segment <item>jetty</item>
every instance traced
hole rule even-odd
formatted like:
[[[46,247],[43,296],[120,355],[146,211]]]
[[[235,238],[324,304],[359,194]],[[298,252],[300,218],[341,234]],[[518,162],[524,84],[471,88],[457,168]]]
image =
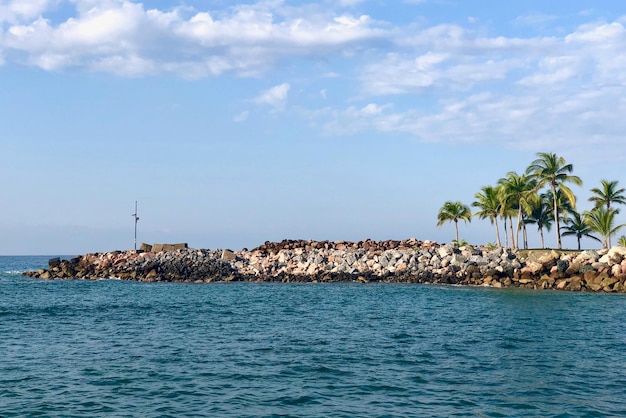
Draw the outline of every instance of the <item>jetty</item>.
[[[201,283],[242,281],[269,282],[359,282],[363,283],[382,282],[458,285],[599,292],[626,293],[626,248],[619,246],[603,250],[572,251],[550,250],[518,250],[444,244],[412,239],[378,241],[366,240],[355,242],[341,241],[285,240],[278,242],[267,242],[257,248],[234,251],[227,249],[210,250],[188,248],[186,244],[143,244],[140,250],[117,251],[87,254],[67,260],[50,259],[47,269],[25,272],[26,276],[48,280],[61,279],[80,279],[93,280],[113,278],[146,282],[178,282]]]

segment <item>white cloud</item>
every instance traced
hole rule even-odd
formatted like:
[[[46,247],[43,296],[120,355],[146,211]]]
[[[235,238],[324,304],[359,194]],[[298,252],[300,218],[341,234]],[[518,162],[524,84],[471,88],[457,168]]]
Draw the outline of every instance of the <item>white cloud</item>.
[[[385,124],[394,119],[397,115],[386,113],[394,107],[390,104],[381,105],[374,103],[369,103],[361,107],[351,106],[342,110],[338,110],[330,108],[326,108],[309,113],[308,116],[311,120],[326,120],[324,128],[327,134],[332,136],[341,135],[349,135],[374,129],[385,132],[391,132],[393,129],[386,129]]]
[[[308,9],[287,8],[279,1],[235,6],[218,12],[198,11],[187,17],[189,10],[181,8],[166,11],[155,9],[145,10],[143,4],[128,0],[91,0],[75,1],[76,14],[59,23],[52,22],[44,13],[55,3],[64,0],[21,0],[0,7],[0,18],[9,23],[5,30],[6,36],[0,39],[0,49],[5,51],[5,56],[21,63],[37,65],[46,70],[58,70],[68,67],[84,68],[93,71],[111,71],[112,67],[101,63],[116,61],[115,73],[141,75],[141,68],[146,68],[146,74],[171,73],[190,78],[214,76],[229,72],[245,76],[258,76],[284,58],[333,54],[342,55],[368,46],[368,42],[388,36],[387,32],[377,27],[377,23],[365,15],[355,16],[325,12],[309,13]],[[127,64],[129,69],[119,68]]]
[[[383,108],[373,103],[370,103],[363,107],[360,111],[362,114],[370,116],[378,115],[382,113],[383,109]]]
[[[62,0],[10,0],[0,2],[0,23],[5,22],[17,23],[26,19],[32,19],[40,17],[45,12],[60,2]]]
[[[294,68],[295,77],[305,77],[296,68],[304,57],[308,70],[321,62],[318,78],[326,77],[323,88],[316,84],[306,97],[326,98],[331,90],[333,101],[346,100],[339,109],[310,110],[311,117],[334,133],[348,133],[363,130],[409,134],[428,141],[496,141],[509,145],[549,143],[562,139],[580,145],[585,137],[617,142],[626,127],[620,117],[626,110],[626,17],[607,22],[597,20],[564,33],[564,28],[553,29],[553,36],[517,37],[491,32],[477,24],[438,24],[430,27],[422,21],[408,25],[377,21],[375,16],[359,12],[367,5],[359,0],[345,0],[336,8],[323,9],[332,2],[294,6],[280,0],[251,2],[219,10],[198,10],[182,6],[169,9],[146,8],[154,3],[131,0],[0,0],[0,65],[33,65],[52,72],[69,68],[107,73],[128,77],[167,74],[188,78],[216,77],[225,74],[262,78],[276,68]],[[287,106],[291,80],[261,92],[253,101],[279,111]],[[554,20],[555,16],[531,14],[517,18],[513,25],[543,25]],[[70,17],[59,20],[58,7],[72,8]],[[247,120],[247,110],[233,117],[234,121]],[[393,96],[394,103],[381,104],[381,96]],[[356,81],[359,91],[349,90]],[[404,1],[418,5],[420,0]]]
[[[339,0],[338,3],[342,6],[354,6],[364,2],[365,0]]]
[[[540,53],[554,46],[554,39],[549,37],[537,38],[513,38],[501,36],[488,37],[479,32],[472,31],[455,24],[440,24],[417,31],[405,32],[397,37],[398,45],[415,48],[428,48],[432,51],[439,51],[457,54],[461,56],[500,53],[504,54],[525,53]]]
[[[610,43],[615,41],[619,41],[623,42],[624,39],[625,29],[621,23],[613,22],[615,23],[595,25],[595,24],[583,25],[575,32],[565,37],[565,42],[577,42],[601,44]]]
[[[29,25],[16,25],[9,28],[3,40],[5,47],[12,48],[21,48],[39,51],[45,51],[45,45],[49,42],[53,31],[46,19],[39,18]]]
[[[579,73],[599,85],[609,85],[616,84],[620,85],[626,82],[626,71],[624,65],[626,61],[626,29],[622,23],[614,22],[587,25],[583,25],[575,32],[565,37],[565,45],[570,53],[578,58],[584,64],[579,66]]]
[[[509,72],[523,65],[523,61],[510,58],[495,57],[486,59],[482,54],[475,56],[462,56],[443,53],[428,52],[415,58],[408,55],[403,56],[392,54],[365,68],[362,77],[364,91],[372,95],[401,94],[420,92],[427,88],[462,89],[468,89],[477,83],[504,79]]]
[[[139,26],[145,16],[141,5],[125,2],[115,2],[114,6],[108,8],[102,7],[91,8],[79,17],[71,18],[56,26],[52,25],[50,21],[42,17],[26,25],[13,25],[7,30],[4,40],[5,50],[25,57],[26,63],[34,64],[46,70],[57,70],[72,66],[84,66],[92,70],[109,71],[119,74],[147,74],[139,69],[137,62],[144,62],[140,67],[151,68],[147,58],[143,57],[137,52],[136,37],[140,33]],[[111,61],[114,65],[106,65]]]
[[[455,25],[442,24],[417,31],[412,35],[397,38],[401,48],[366,66],[361,76],[364,92],[369,95],[388,95],[421,94],[434,89],[440,94],[491,87],[494,82],[505,83],[511,87],[520,86],[540,86],[558,89],[580,82],[604,85],[626,82],[626,30],[621,22],[585,24],[563,37],[510,38],[499,36],[489,37]]]
[[[412,91],[417,88],[421,88],[430,86],[435,83],[440,74],[436,70],[436,66],[446,60],[446,56],[442,54],[432,54],[431,52],[413,59],[402,57],[394,53],[390,54],[384,59],[367,67],[363,76],[364,85],[367,91],[374,95],[381,94],[400,94]]]
[[[622,117],[626,110],[626,87],[609,87],[598,89],[592,85],[580,90],[573,88],[564,90],[559,93],[552,90],[542,91],[546,86],[538,86],[530,91],[526,89],[512,92],[474,94],[461,98],[442,99],[432,107],[421,109],[416,107],[395,110],[389,105],[382,112],[370,105],[360,108],[352,106],[342,110],[327,110],[311,115],[319,121],[324,121],[326,133],[330,135],[348,135],[375,131],[388,134],[408,134],[423,142],[490,144],[533,151],[545,149],[563,149],[582,157],[601,156],[610,150],[611,156],[626,160],[626,154],[620,151],[623,147],[623,134],[626,130],[626,119]]]
[[[249,111],[243,111],[235,116],[233,119],[234,122],[243,122],[247,120],[249,116]]]
[[[268,105],[278,110],[284,108],[287,102],[290,86],[288,83],[284,83],[266,90],[260,93],[254,100],[256,103]]]
[[[623,148],[623,134],[626,130],[626,119],[622,116],[626,111],[626,77],[626,31],[621,23],[597,23],[583,26],[561,37],[517,39],[498,37],[475,36],[464,29],[450,26],[431,28],[404,40],[405,48],[366,66],[361,77],[364,100],[381,95],[391,95],[404,106],[389,106],[379,113],[374,106],[349,106],[342,110],[325,109],[310,115],[332,135],[342,135],[376,131],[391,134],[409,134],[422,141],[443,142],[493,143],[501,146],[525,148],[530,150],[563,148],[584,156]],[[613,151],[611,155],[626,159],[626,154]]]
[[[579,68],[581,64],[581,57],[567,56],[563,56],[561,57],[550,57],[543,60],[539,63],[538,69],[539,71],[524,78],[519,81],[520,85],[528,86],[539,85],[554,85],[568,80],[575,76],[580,72]]]
[[[131,42],[141,21],[145,16],[142,5],[125,2],[114,8],[92,8],[79,18],[70,18],[55,30],[55,35],[59,41],[70,47],[82,46],[95,47],[107,46],[111,47],[115,43],[127,44]]]
[[[527,26],[540,26],[540,27],[558,20],[558,16],[539,13],[532,13],[521,16],[518,16],[514,21],[515,24]]]

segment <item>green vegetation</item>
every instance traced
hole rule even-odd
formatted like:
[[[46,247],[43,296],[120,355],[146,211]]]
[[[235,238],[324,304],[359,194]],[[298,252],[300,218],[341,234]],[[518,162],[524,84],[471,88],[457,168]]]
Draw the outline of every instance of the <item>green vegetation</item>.
[[[617,189],[618,181],[613,181],[601,180],[601,188],[594,188],[590,191],[595,194],[588,200],[595,203],[595,208],[599,208],[605,205],[607,210],[611,210],[611,204],[626,204],[626,198],[624,195],[625,189],[623,188]]]
[[[452,221],[455,223],[456,237],[456,242],[459,243],[458,221],[462,220],[465,222],[471,222],[471,211],[469,207],[458,201],[456,202],[449,201],[444,203],[438,214],[438,222],[437,226],[441,227],[445,222]]]
[[[584,236],[600,242],[602,241],[600,239],[592,235],[593,230],[591,227],[579,213],[574,211],[572,214],[572,217],[564,228],[565,230],[562,234],[564,237],[569,235],[577,237],[578,250],[581,250],[581,240]]]
[[[576,236],[580,251],[582,237],[600,241],[605,249],[611,246],[611,239],[625,224],[617,224],[615,218],[619,211],[615,205],[626,205],[626,188],[620,188],[617,181],[602,180],[600,186],[590,190],[592,195],[588,200],[596,205],[589,211],[578,212],[576,208],[576,197],[569,185],[583,186],[583,182],[579,177],[572,174],[575,167],[556,154],[540,152],[523,173],[509,172],[494,185],[483,186],[475,196],[475,201],[470,205],[478,210],[472,215],[468,206],[458,201],[446,201],[438,213],[438,226],[442,226],[445,222],[454,221],[456,233],[455,243],[459,243],[458,220],[471,221],[471,216],[477,216],[481,219],[487,219],[495,226],[496,242],[492,245],[503,247],[500,230],[500,219],[504,229],[504,246],[520,249],[519,235],[522,231],[523,249],[528,249],[527,225],[536,225],[541,239],[541,247],[546,248],[543,230],[549,231],[555,226],[557,249],[562,249],[561,236]],[[619,245],[626,246],[626,236],[622,236],[618,241]]]
[[[457,248],[469,245],[469,243],[463,239],[459,240],[461,241],[453,240],[452,243]]]
[[[472,203],[472,206],[480,208],[474,215],[479,217],[481,219],[489,219],[492,224],[495,224],[496,240],[497,246],[501,247],[499,227],[497,219],[501,212],[501,201],[498,188],[490,186],[485,186],[475,196],[477,200]]]
[[[540,235],[541,243],[541,247],[545,249],[545,241],[543,232],[544,228],[549,232],[551,228],[553,220],[552,213],[552,209],[550,204],[551,200],[549,195],[545,194],[541,194],[538,199],[534,199],[533,201],[530,215],[524,220],[525,224],[536,224]]]
[[[498,184],[501,186],[501,191],[504,201],[511,203],[511,209],[516,210],[517,223],[514,235],[512,232],[511,240],[513,248],[519,248],[519,230],[524,227],[524,237],[525,249],[527,245],[525,225],[522,221],[524,215],[528,215],[532,210],[531,203],[535,198],[535,191],[537,184],[535,180],[525,175],[519,175],[514,172],[509,172],[505,178],[499,180]]]
[[[533,178],[537,180],[537,187],[549,186],[553,196],[553,212],[556,229],[557,248],[562,249],[560,227],[559,207],[557,199],[557,191],[560,191],[564,195],[574,208],[576,204],[575,195],[564,183],[573,183],[582,187],[582,181],[579,177],[568,174],[573,171],[573,164],[566,164],[565,159],[553,153],[537,153],[539,158],[532,162],[527,169],[527,173]]]
[[[493,250],[500,247],[500,246],[495,243],[489,242],[488,242],[484,244],[484,247],[490,250]]]
[[[618,211],[614,209],[608,209],[603,206],[601,206],[585,213],[585,223],[590,227],[592,231],[599,233],[602,237],[603,248],[607,248],[611,247],[611,236],[624,226],[624,224],[619,225],[615,225],[614,218]]]

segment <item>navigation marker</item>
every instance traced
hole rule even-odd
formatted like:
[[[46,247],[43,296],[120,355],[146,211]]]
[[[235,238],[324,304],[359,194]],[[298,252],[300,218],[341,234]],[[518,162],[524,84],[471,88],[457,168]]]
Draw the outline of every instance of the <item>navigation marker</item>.
[[[139,219],[137,212],[137,201],[135,201],[135,210],[134,214],[130,215],[134,217],[134,246],[135,252],[137,249],[137,223]]]

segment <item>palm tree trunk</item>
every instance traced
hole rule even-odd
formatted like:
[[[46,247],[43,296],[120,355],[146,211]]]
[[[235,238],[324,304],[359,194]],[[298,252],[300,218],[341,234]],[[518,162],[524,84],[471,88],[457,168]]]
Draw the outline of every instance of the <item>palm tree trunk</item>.
[[[521,203],[518,203],[519,206],[517,220],[515,235],[515,239],[514,246],[517,249],[519,249],[519,234],[522,214]]]
[[[541,243],[542,248],[545,248],[544,236],[543,232],[543,228],[542,226],[539,230],[540,233]]]
[[[578,245],[578,251],[582,250],[581,249],[581,237],[578,233],[577,235]]]
[[[505,246],[507,247],[509,246],[509,242],[507,222],[507,218],[505,217],[503,217],[504,232],[505,242]]]
[[[562,249],[561,237],[560,233],[559,214],[558,207],[556,190],[556,186],[553,184],[551,184],[552,194],[553,192],[553,198],[554,216],[556,228],[557,246],[558,249]]]
[[[528,240],[526,224],[524,223],[522,223],[523,235],[524,245],[524,249],[528,249]]]
[[[497,217],[493,219],[495,224],[496,234],[497,244],[498,248],[502,247],[500,237],[498,222]]]
[[[516,248],[516,242],[514,234],[513,225],[513,221],[512,217],[509,217],[510,228],[511,240],[511,244],[512,248]]]
[[[457,245],[459,245],[459,239],[458,224],[458,220],[455,219],[454,222],[455,222],[456,238]]]

